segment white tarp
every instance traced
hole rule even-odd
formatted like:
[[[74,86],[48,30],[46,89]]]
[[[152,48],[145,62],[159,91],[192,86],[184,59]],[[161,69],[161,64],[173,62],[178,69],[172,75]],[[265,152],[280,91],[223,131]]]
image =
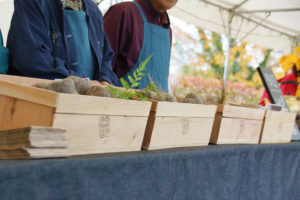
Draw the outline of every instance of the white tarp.
[[[294,43],[286,34],[293,36],[300,36],[300,11],[295,12],[272,12],[264,24],[270,27],[279,30],[283,34],[261,27],[257,28],[248,36],[243,40],[262,46],[282,50],[289,54]],[[227,27],[228,13],[224,9],[223,11],[216,7],[203,2],[200,0],[178,0],[176,7],[169,11],[170,14],[183,20],[218,33],[225,34],[221,16],[223,16],[224,23]],[[300,0],[249,0],[236,11],[275,9],[296,8],[300,8]],[[5,39],[6,39],[13,10],[13,0],[0,0],[0,28],[2,31]],[[232,24],[232,37],[239,39],[241,38],[253,28],[255,24],[240,17],[234,16]],[[208,1],[222,6],[226,8],[231,8],[244,0],[208,0]],[[254,13],[252,14],[242,14],[256,21],[261,21],[264,17],[266,13]]]
[[[293,45],[300,44],[299,41],[295,42],[292,37],[299,39],[300,33],[300,11],[292,11],[286,12],[271,12],[269,17],[262,24],[275,30],[259,26],[245,38],[242,40],[249,42],[265,47],[279,49],[287,53],[291,51]],[[244,1],[242,0],[210,0],[207,2],[199,0],[178,0],[177,4],[169,13],[174,16],[190,23],[198,25],[200,27],[222,34],[226,34],[224,26],[228,27],[228,14],[227,10],[214,6],[218,5],[225,8],[232,8],[236,5]],[[262,10],[300,8],[300,0],[249,0],[236,10],[237,12],[241,11]],[[234,16],[232,23],[232,38],[240,39],[254,28],[256,24],[246,19],[239,16]],[[258,22],[262,21],[268,13],[262,12],[257,13],[240,13],[245,17]],[[216,5],[210,5],[209,3],[212,3]]]
[[[5,44],[8,32],[10,25],[10,23],[13,11],[13,1],[15,0],[0,0],[0,29],[1,29]]]

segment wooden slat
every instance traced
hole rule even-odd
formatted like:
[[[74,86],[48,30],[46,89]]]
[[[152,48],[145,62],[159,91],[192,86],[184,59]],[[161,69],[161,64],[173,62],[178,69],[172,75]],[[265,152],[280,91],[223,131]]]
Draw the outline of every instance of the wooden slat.
[[[0,81],[0,95],[2,95],[12,97],[19,99],[24,100],[35,103],[52,107],[56,107],[56,105],[57,93],[55,92],[50,91],[32,87],[28,86],[25,86],[5,81]]]
[[[262,125],[263,121],[261,120],[238,119],[232,118],[222,118],[222,120],[218,137],[217,144],[258,144]]]
[[[43,79],[27,77],[20,76],[16,76],[0,74],[0,80],[14,83],[27,86],[32,86],[33,84],[40,83],[52,83],[53,81],[54,80]],[[95,80],[90,80],[91,85],[100,85],[100,82]]]
[[[53,80],[43,79],[34,78],[19,76],[6,75],[0,74],[0,80],[14,83],[22,85],[30,86],[37,83],[49,83],[53,82]]]
[[[179,117],[202,117],[213,118],[215,114],[217,106],[213,105],[209,105],[193,104],[182,103],[166,102],[158,102],[158,104],[156,110],[156,116],[158,117],[162,116]]]
[[[156,115],[155,111],[150,111],[149,117],[148,118],[146,127],[143,140],[142,147],[144,149],[148,149],[150,144],[153,130],[155,122],[156,116],[154,115]],[[153,104],[152,105],[153,107]]]
[[[265,112],[265,110],[263,109],[257,109],[245,107],[236,106],[226,105],[220,105],[218,109],[218,113],[222,108],[223,117],[237,118],[246,119],[250,119],[263,120]]]
[[[61,114],[56,114],[53,127],[62,128],[67,130],[66,137],[68,144],[68,148],[71,155],[94,154],[98,153],[132,151],[139,151],[141,147],[147,120],[147,117],[114,116],[104,115],[83,115]]]
[[[156,149],[179,147],[197,146],[208,145],[212,128],[213,122],[213,118],[184,118],[186,117],[181,118],[177,117],[156,117],[152,134],[151,140],[149,145],[143,145],[144,149],[147,146],[149,150]]]
[[[218,140],[219,132],[222,120],[222,113],[218,112],[217,112],[214,119],[214,122],[212,130],[210,139],[210,143],[217,144],[218,142]]]
[[[296,113],[286,112],[280,112],[267,110],[266,115],[262,132],[260,143],[287,143],[291,141],[292,136],[293,128],[295,121]]]
[[[101,97],[89,96],[69,94],[59,94],[58,103],[56,110],[57,113],[65,113],[88,114],[98,114],[113,115],[136,116],[148,116],[150,111],[151,103],[146,101],[142,101],[128,100],[111,98]]]
[[[54,108],[18,99],[1,95],[0,96],[0,130],[5,130],[12,129],[21,128],[29,126],[52,126],[54,112]]]
[[[266,113],[265,120],[267,121],[271,121],[275,123],[276,122],[281,122],[294,123],[296,117],[296,113],[288,112],[284,112],[272,111],[268,110]]]

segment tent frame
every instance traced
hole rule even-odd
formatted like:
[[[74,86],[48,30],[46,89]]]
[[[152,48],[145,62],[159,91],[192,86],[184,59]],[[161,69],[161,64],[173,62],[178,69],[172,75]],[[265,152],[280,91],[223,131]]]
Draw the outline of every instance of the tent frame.
[[[237,16],[256,24],[256,26],[243,36],[240,40],[242,40],[245,38],[258,27],[263,27],[272,31],[276,32],[289,38],[292,42],[291,50],[293,50],[297,45],[300,40],[300,35],[295,37],[287,33],[281,31],[275,28],[273,28],[264,24],[264,21],[270,16],[272,12],[283,12],[300,11],[300,8],[275,9],[258,10],[238,11],[239,8],[247,2],[249,0],[245,0],[240,3],[235,5],[231,8],[227,8],[218,4],[211,2],[207,0],[198,0],[209,5],[215,6],[221,10],[224,10],[228,12],[229,16],[227,24],[227,27],[223,20],[222,22],[224,27],[227,40],[226,55],[225,53],[224,71],[223,78],[222,91],[221,102],[219,103],[224,103],[226,99],[226,94],[227,80],[229,68],[229,66],[230,50],[232,46],[231,42],[232,34],[232,30],[231,25],[234,17]],[[265,18],[260,21],[255,20],[249,17],[244,16],[243,14],[255,13],[259,13],[261,12],[266,13],[266,14]]]

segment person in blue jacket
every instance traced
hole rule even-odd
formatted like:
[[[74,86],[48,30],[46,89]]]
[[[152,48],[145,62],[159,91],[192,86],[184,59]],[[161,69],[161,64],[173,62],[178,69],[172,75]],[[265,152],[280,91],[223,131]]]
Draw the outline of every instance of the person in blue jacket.
[[[7,46],[10,50],[10,65],[8,74],[48,79],[64,78],[70,75],[89,78],[93,80],[97,80],[104,84],[111,84],[118,85],[118,79],[112,70],[111,63],[113,56],[113,52],[104,31],[102,14],[96,4],[91,0],[14,0],[14,11],[8,36]]]

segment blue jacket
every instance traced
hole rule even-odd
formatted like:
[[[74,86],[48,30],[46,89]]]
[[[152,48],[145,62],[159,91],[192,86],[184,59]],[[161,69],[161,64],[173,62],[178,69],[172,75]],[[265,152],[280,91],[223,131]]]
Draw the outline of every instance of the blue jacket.
[[[10,65],[8,74],[48,79],[63,78],[71,75],[82,76],[76,72],[77,58],[75,45],[70,26],[66,18],[64,8],[60,0],[15,0],[14,3],[15,8],[7,41],[7,47],[11,50],[10,59]],[[87,15],[89,30],[89,36],[93,51],[97,61],[95,76],[97,80],[101,81],[105,80],[113,84],[118,84],[118,79],[112,70],[111,65],[111,61],[113,57],[113,52],[109,44],[108,40],[104,31],[102,13],[92,0],[82,0],[85,6],[85,11]]]

